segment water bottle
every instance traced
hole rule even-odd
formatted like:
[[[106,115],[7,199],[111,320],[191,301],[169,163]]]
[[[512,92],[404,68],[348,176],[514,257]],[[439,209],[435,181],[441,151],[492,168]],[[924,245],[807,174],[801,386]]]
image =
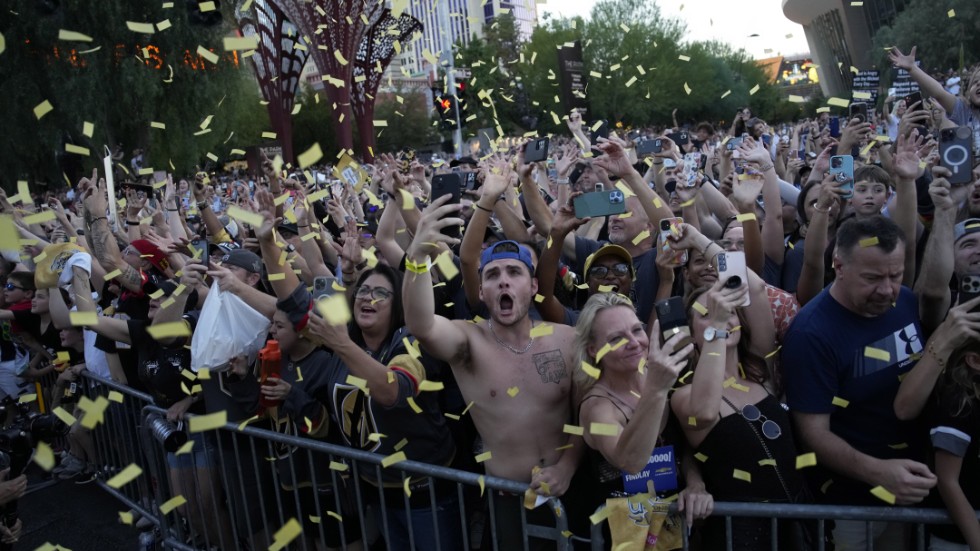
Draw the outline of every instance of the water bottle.
[[[269,377],[279,377],[281,365],[281,354],[278,341],[274,340],[268,340],[266,346],[258,352],[258,357],[260,364],[260,384],[265,384]],[[260,407],[267,409],[278,406],[280,401],[267,398],[260,394]]]
[[[147,529],[140,532],[139,539],[139,551],[157,551],[157,544],[155,530],[153,526],[151,526]]]

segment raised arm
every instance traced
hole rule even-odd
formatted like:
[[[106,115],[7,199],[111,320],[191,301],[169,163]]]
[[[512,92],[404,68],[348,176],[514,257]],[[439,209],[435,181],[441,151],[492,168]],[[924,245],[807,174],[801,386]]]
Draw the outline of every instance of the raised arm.
[[[301,282],[285,260],[284,249],[277,242],[277,235],[275,229],[275,210],[274,197],[270,191],[260,190],[256,192],[255,198],[259,206],[259,212],[263,217],[262,225],[254,229],[259,242],[262,258],[268,274],[269,282],[276,296],[281,299],[288,297]]]
[[[543,298],[537,308],[543,319],[555,323],[565,323],[565,309],[555,296],[554,291],[562,248],[566,236],[572,233],[574,229],[586,223],[590,219],[579,219],[575,217],[574,210],[569,204],[560,207],[555,217],[552,225],[547,247],[542,254],[536,270],[539,292]],[[577,191],[572,197],[581,194]]]
[[[902,53],[897,47],[893,47],[889,53],[889,59],[893,65],[899,68],[904,69],[910,73],[911,78],[917,82],[927,96],[936,98],[948,113],[952,113],[955,107],[957,99],[956,96],[945,90],[942,84],[935,80],[926,72],[917,66],[915,62],[916,48],[914,45],[907,55]]]
[[[461,224],[462,220],[456,216],[460,207],[458,204],[446,204],[450,196],[446,195],[435,200],[424,211],[418,227],[418,231],[407,251],[407,259],[411,268],[404,279],[403,288],[403,301],[406,326],[409,332],[416,337],[424,348],[437,359],[449,362],[454,359],[468,354],[468,338],[460,325],[441,316],[436,315],[431,276],[429,272],[428,259],[438,252],[437,242],[452,245],[459,241],[439,233],[442,228]]]
[[[914,291],[918,299],[921,323],[926,334],[930,334],[942,321],[949,309],[951,298],[949,283],[954,273],[954,229],[957,207],[951,195],[951,186],[946,178],[951,174],[943,167],[937,167],[932,170],[935,177],[929,187],[929,193],[935,208],[932,227],[926,245],[920,273],[914,287]]]
[[[804,262],[797,288],[797,298],[802,306],[818,295],[824,288],[825,276],[825,261],[824,256],[828,243],[828,235],[831,211],[835,203],[840,204],[840,198],[845,193],[841,187],[844,183],[836,180],[833,175],[827,174],[823,180],[817,202],[814,208],[807,234],[806,245],[804,253]]]
[[[90,329],[105,337],[118,342],[132,344],[128,324],[125,320],[98,315],[96,324],[91,326]],[[82,268],[75,266],[73,270],[72,289],[75,296],[77,311],[96,313],[96,307],[91,297],[91,289],[89,285],[88,275]]]
[[[643,178],[633,167],[626,155],[623,142],[617,138],[601,139],[598,148],[603,151],[604,155],[596,159],[593,163],[608,172],[621,178],[640,201],[649,220],[655,222],[665,218],[671,218],[673,214],[669,207],[646,183]]]
[[[481,302],[479,297],[480,277],[478,270],[484,235],[489,223],[491,215],[498,203],[497,198],[503,193],[508,183],[507,175],[502,173],[503,163],[496,163],[497,173],[492,170],[484,170],[484,184],[481,188],[481,196],[474,204],[474,210],[464,232],[460,248],[460,261],[465,295],[470,308],[477,308]],[[422,259],[413,259],[417,262]]]
[[[924,147],[923,140],[918,134],[918,130],[913,130],[912,134],[907,138],[900,134],[896,146],[896,153],[890,165],[890,170],[896,186],[896,194],[895,211],[890,215],[906,236],[905,270],[902,284],[911,287],[914,281],[916,264],[917,208],[917,191],[915,180],[922,174],[923,170],[920,166],[920,158],[917,152]]]
[[[143,278],[139,271],[124,261],[120,252],[114,235],[112,234],[106,214],[107,210],[106,182],[102,179],[98,179],[97,169],[93,171],[92,179],[82,178],[79,183],[77,190],[83,199],[84,218],[88,229],[87,234],[87,239],[94,256],[108,273],[119,269],[120,273],[117,279],[123,287],[132,292],[142,292]]]

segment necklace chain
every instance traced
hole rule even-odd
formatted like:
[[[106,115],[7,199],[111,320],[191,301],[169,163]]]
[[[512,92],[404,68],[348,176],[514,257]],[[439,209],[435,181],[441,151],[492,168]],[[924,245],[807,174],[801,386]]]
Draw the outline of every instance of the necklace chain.
[[[488,319],[488,326],[493,337],[498,344],[506,348],[512,352],[516,354],[521,355],[529,351],[534,341],[534,337],[531,337],[527,344],[523,350],[519,350],[502,341],[494,332],[492,319]]]

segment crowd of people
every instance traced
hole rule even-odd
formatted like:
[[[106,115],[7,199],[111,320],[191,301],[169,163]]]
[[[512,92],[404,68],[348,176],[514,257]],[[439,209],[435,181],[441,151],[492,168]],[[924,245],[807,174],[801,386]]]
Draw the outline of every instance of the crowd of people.
[[[251,174],[198,174],[145,183],[115,174],[119,197],[108,197],[106,179],[96,171],[65,193],[0,199],[20,242],[4,244],[0,391],[13,398],[34,392],[37,380],[50,407],[73,408],[85,370],[147,392],[174,423],[188,415],[227,411],[229,421],[368,451],[520,481],[541,496],[559,496],[573,514],[584,518],[611,497],[643,493],[678,505],[698,549],[724,549],[726,525],[711,514],[715,501],[946,506],[956,524],[931,529],[931,549],[980,549],[977,434],[980,408],[980,168],[943,161],[940,140],[961,134],[980,157],[980,71],[974,71],[954,96],[896,48],[890,58],[917,80],[922,97],[897,98],[886,105],[772,126],[743,108],[727,131],[708,124],[593,134],[579,111],[567,115],[568,136],[551,136],[544,160],[526,162],[523,144],[451,161],[422,161],[409,151],[379,156],[361,183],[283,168],[267,158]],[[234,500],[220,482],[235,465],[217,465],[215,433],[193,433],[191,453],[167,453],[172,495],[185,495],[190,532],[234,548],[258,542],[232,525],[273,528],[255,502],[288,496],[304,526],[326,523],[326,548],[361,544],[353,485],[380,488],[387,520],[388,548],[408,549],[410,527],[417,549],[462,549],[459,495],[454,486],[368,469],[330,488],[327,464],[297,468],[284,445],[273,462],[259,461],[251,499]],[[204,380],[188,346],[198,333],[215,334],[198,321],[214,294],[231,295],[269,324],[262,354],[243,348]],[[839,549],[903,549],[911,535],[902,525],[837,521],[825,535],[804,521],[779,522],[779,549],[814,549],[821,538]],[[76,424],[53,475],[82,482],[98,475],[99,460],[90,432]],[[491,528],[501,549],[521,548],[523,495],[494,494]],[[730,536],[735,550],[769,549],[770,519],[734,519]],[[343,505],[343,524],[313,508],[315,494],[330,490]],[[22,478],[2,483],[1,500],[23,492]],[[529,521],[548,523],[547,510],[529,510]],[[278,488],[260,470],[278,469]],[[225,328],[247,323],[238,317],[220,321]]]

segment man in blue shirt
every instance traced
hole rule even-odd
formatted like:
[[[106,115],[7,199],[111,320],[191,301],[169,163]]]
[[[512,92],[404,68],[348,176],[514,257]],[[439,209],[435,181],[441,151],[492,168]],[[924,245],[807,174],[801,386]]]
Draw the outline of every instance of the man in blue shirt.
[[[816,453],[818,465],[810,474],[818,499],[831,503],[881,505],[881,499],[898,504],[915,504],[926,497],[937,479],[923,462],[927,444],[911,422],[898,420],[892,406],[902,378],[922,355],[924,339],[919,325],[917,301],[910,289],[902,287],[906,241],[898,225],[881,215],[859,220],[851,219],[839,228],[834,259],[835,281],[802,309],[785,336],[782,358],[787,397],[802,442]],[[866,531],[864,522],[838,521],[834,533],[837,550],[866,549]],[[882,549],[903,549],[905,542],[901,525],[873,523],[875,546]]]

